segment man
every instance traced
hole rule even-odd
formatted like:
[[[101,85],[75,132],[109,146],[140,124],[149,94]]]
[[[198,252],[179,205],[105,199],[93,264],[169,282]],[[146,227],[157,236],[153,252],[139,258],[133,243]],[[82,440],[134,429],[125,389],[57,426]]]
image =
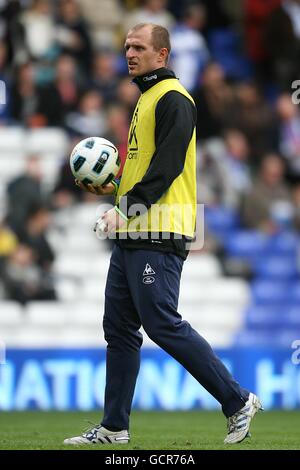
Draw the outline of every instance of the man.
[[[142,336],[139,331],[141,324],[149,337],[178,361],[221,403],[223,412],[228,419],[228,433],[225,443],[238,443],[247,436],[251,419],[261,406],[258,398],[240,387],[214,353],[209,345],[177,312],[180,279],[183,262],[186,256],[186,241],[193,236],[195,225],[196,196],[195,139],[196,110],[192,99],[173,74],[166,66],[170,50],[169,34],[165,28],[151,24],[139,24],[129,31],[125,43],[129,74],[140,89],[141,95],[134,113],[129,133],[127,158],[120,184],[117,190],[116,206],[104,214],[99,223],[105,226],[107,232],[117,231],[118,235],[111,259],[105,294],[105,311],[103,325],[107,344],[107,365],[104,416],[100,425],[79,436],[64,440],[64,444],[129,443],[129,418],[136,380],[139,370]],[[115,190],[116,182],[103,188],[89,186],[89,190],[97,194],[112,194]],[[169,218],[154,217],[157,206],[163,212],[169,208]],[[182,221],[180,207],[187,208]]]

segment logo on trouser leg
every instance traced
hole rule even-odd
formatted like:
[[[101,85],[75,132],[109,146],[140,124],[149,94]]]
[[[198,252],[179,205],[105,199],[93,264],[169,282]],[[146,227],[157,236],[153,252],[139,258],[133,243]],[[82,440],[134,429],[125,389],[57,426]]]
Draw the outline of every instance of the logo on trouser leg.
[[[156,274],[154,270],[152,268],[149,263],[146,263],[146,265],[143,274],[143,283],[146,284],[152,284],[154,281],[155,283],[155,278],[152,276]]]

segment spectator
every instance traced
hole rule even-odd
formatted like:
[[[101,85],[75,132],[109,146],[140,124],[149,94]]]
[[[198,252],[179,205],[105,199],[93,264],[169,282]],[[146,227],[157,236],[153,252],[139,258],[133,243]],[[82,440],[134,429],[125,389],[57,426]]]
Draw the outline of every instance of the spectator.
[[[49,210],[45,205],[37,204],[32,207],[27,219],[24,227],[19,233],[19,240],[34,251],[36,263],[45,271],[50,272],[52,263],[53,263],[55,256],[51,246],[47,239],[47,233],[51,220],[51,215]]]
[[[276,84],[283,90],[289,90],[291,86],[292,81],[299,76],[300,68],[300,0],[283,0],[280,6],[273,11],[266,22],[265,29],[265,41],[266,49],[270,58],[271,68],[272,75],[275,79]]]
[[[266,153],[270,149],[274,149],[276,144],[275,138],[276,134],[276,129],[274,115],[269,105],[261,94],[257,86],[253,83],[238,83],[235,88],[236,99],[235,106],[232,107],[230,115],[226,117],[228,125],[236,128],[243,132],[247,138],[250,146],[251,161],[249,162],[252,167],[259,165],[262,154]]]
[[[129,126],[129,122],[127,108],[119,104],[112,104],[108,109],[107,118],[108,130],[105,137],[109,140],[118,148],[119,155],[121,159],[121,167],[119,173],[121,176],[127,153],[127,145]]]
[[[224,164],[222,157],[225,151],[224,145],[224,141],[218,138],[207,140],[204,144],[200,143],[197,149],[197,172],[198,170],[197,197],[198,203],[209,205],[222,205],[227,198],[226,195],[228,188],[228,179],[225,177]]]
[[[7,256],[14,251],[14,250],[18,243],[17,238],[10,228],[8,227],[0,220],[0,259]]]
[[[93,44],[96,50],[100,48],[100,47],[117,49],[120,45],[121,27],[124,16],[123,8],[118,0],[78,0],[84,16],[89,25],[89,29],[91,33]]]
[[[0,41],[0,99],[0,124],[5,124],[9,122],[9,96],[10,88],[9,90],[10,79],[7,66],[7,46],[4,41]]]
[[[189,91],[194,91],[197,81],[209,59],[209,52],[207,48],[206,42],[200,31],[203,27],[205,23],[205,11],[202,5],[189,5],[183,12],[182,22],[178,23],[171,31],[171,40],[172,46],[170,62],[170,68],[173,70],[183,86]]]
[[[118,84],[120,80],[118,76],[117,69],[117,59],[116,55],[112,52],[108,51],[103,52],[99,53],[95,56],[94,61],[93,73],[92,86],[100,92],[104,99],[106,103],[116,100],[116,91]]]
[[[123,30],[126,35],[127,31],[137,24],[142,23],[150,23],[157,24],[166,28],[170,30],[175,22],[173,15],[166,9],[167,4],[167,0],[143,0],[143,6],[137,8],[127,14],[123,22]]]
[[[4,42],[7,47],[7,60],[9,65],[19,64],[25,60],[28,60],[28,55],[26,51],[25,36],[24,28],[20,20],[22,9],[21,0],[5,0],[0,3],[0,37]]]
[[[298,230],[296,231],[300,231],[300,185],[298,182],[292,189],[292,195],[294,207],[294,214],[295,228]]]
[[[276,108],[279,119],[278,137],[279,143],[279,149],[286,160],[288,171],[288,177],[290,182],[300,182],[300,116],[298,106],[293,103],[290,95],[286,93],[279,96],[276,103]]]
[[[35,262],[35,253],[30,247],[20,244],[16,248],[6,261],[3,268],[3,279],[6,296],[9,300],[13,300],[24,304],[29,301],[36,300],[56,300],[56,296],[51,278],[48,273],[42,270]]]
[[[7,220],[11,228],[18,234],[23,229],[32,206],[41,203],[42,199],[43,199],[41,187],[41,180],[42,176],[39,156],[33,155],[27,158],[25,172],[10,182],[7,189],[7,199],[8,203],[7,214]]]
[[[0,220],[0,291],[1,289],[1,280],[3,277],[3,271],[5,263],[6,258],[11,255],[11,253],[15,250],[18,243],[18,241],[16,235],[12,232],[10,228],[8,227]]]
[[[249,151],[249,147],[246,137],[238,129],[229,129],[224,132],[224,139],[210,139],[203,145],[199,144],[202,151],[200,161],[201,162],[198,191],[199,202],[211,205],[217,204],[233,209],[238,210],[242,199],[245,194],[251,187],[251,177],[248,163]]]
[[[223,157],[223,162],[225,177],[227,181],[227,190],[224,196],[224,205],[237,209],[238,208],[245,193],[251,189],[251,179],[250,170],[248,162],[249,154],[249,146],[245,135],[237,129],[229,129],[224,132],[225,146],[225,151]]]
[[[269,63],[264,36],[265,32],[265,25],[268,18],[275,9],[279,7],[281,0],[246,0],[245,5],[245,13],[244,17],[245,21],[246,45],[247,56],[252,60],[256,67],[257,75],[258,78],[264,81],[268,80],[270,77]]]
[[[69,112],[75,110],[78,104],[81,88],[83,87],[83,83],[80,80],[75,60],[71,56],[65,55],[61,55],[58,60],[56,64],[56,75],[54,85],[59,95],[64,116]]]
[[[47,85],[38,89],[39,97],[39,110],[42,115],[46,117],[48,126],[55,126],[57,127],[64,126],[67,114],[76,110],[79,101],[81,89],[80,84],[80,77],[78,76],[76,62],[71,56],[65,55],[61,55],[58,59],[56,65],[55,79],[53,83]]]
[[[250,191],[245,197],[242,209],[243,218],[246,226],[260,230],[270,234],[278,232],[282,227],[292,223],[293,219],[293,206],[290,191],[284,181],[284,164],[277,154],[268,154],[263,158],[258,177]]]
[[[88,192],[81,191],[75,183],[74,177],[70,169],[70,155],[72,151],[75,146],[82,138],[82,136],[75,135],[72,139],[70,143],[69,152],[65,156],[65,158],[60,168],[53,192],[51,198],[51,202],[53,209],[58,210],[68,209],[73,205],[79,202],[94,203],[98,200],[96,196]],[[108,136],[102,135],[106,138]]]
[[[118,102],[122,105],[126,107],[128,111],[128,119],[131,118],[138,99],[140,94],[138,87],[127,77],[121,78],[121,80],[117,88],[116,94]]]
[[[58,23],[57,34],[57,39],[63,53],[71,55],[75,59],[79,66],[82,73],[88,78],[92,60],[92,46],[87,25],[85,22],[78,4],[76,0],[59,0],[59,7]]]
[[[221,66],[215,62],[211,62],[204,69],[203,74],[193,95],[197,109],[197,123],[196,127],[197,133],[197,139],[201,141],[205,139],[221,136],[223,128],[232,111],[234,96],[232,88],[226,83],[224,72]]]
[[[94,90],[84,92],[79,102],[79,109],[71,113],[66,116],[66,124],[68,129],[75,135],[81,135],[82,137],[86,137],[96,135],[102,135],[107,131],[106,114],[103,105],[103,98],[101,94]]]
[[[13,119],[19,123],[22,123],[30,125],[34,120],[38,120],[43,124],[45,124],[45,118],[38,115],[38,107],[39,103],[38,98],[38,94],[34,79],[34,72],[32,63],[29,62],[22,65],[17,69],[15,82],[12,88],[11,115]]]
[[[81,139],[81,137],[75,137],[71,140],[69,151],[64,160],[59,172],[58,176],[53,193],[52,198],[52,204],[55,209],[62,209],[67,208],[71,206],[78,201],[82,200],[83,196],[83,192],[79,190],[78,186],[75,184],[74,177],[70,169],[70,156],[71,152],[75,146]]]
[[[62,113],[60,97],[56,90],[52,87],[37,87],[35,80],[35,70],[33,64],[29,62],[20,66],[17,72],[16,81],[12,88],[11,99],[11,117],[19,124],[23,124],[29,127],[57,126],[62,124]]]
[[[28,59],[40,60],[52,57],[56,44],[55,28],[53,16],[51,10],[51,4],[49,0],[33,0],[30,8],[21,15],[21,22],[24,28],[25,34],[25,42],[29,55]]]
[[[234,2],[234,7],[232,2],[228,2],[221,0],[201,0],[201,4],[205,7],[206,13],[206,19],[203,31],[205,35],[211,31],[211,30],[225,28],[229,28],[234,21],[232,17],[233,15],[233,11],[229,11],[231,6],[235,10],[238,6],[238,2]],[[191,0],[190,4],[191,3],[200,3]],[[236,12],[234,11],[235,14],[234,16],[237,16]]]

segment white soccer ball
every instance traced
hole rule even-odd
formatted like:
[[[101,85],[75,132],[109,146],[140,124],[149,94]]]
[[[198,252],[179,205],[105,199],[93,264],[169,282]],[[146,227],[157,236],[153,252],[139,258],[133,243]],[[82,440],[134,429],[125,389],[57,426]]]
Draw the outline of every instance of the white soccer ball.
[[[84,184],[105,185],[112,181],[118,172],[120,167],[120,159],[117,148],[108,140],[100,137],[89,137],[79,142],[74,148],[70,156],[70,164],[71,170],[75,178]]]

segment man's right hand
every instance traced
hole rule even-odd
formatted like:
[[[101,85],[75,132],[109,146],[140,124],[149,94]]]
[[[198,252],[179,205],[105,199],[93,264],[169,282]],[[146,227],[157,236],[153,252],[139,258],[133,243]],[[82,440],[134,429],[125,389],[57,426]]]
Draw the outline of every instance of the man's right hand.
[[[110,195],[114,194],[115,190],[115,186],[111,183],[108,183],[108,184],[104,186],[88,184],[88,185],[83,184],[83,183],[76,179],[75,184],[82,189],[96,195]]]

